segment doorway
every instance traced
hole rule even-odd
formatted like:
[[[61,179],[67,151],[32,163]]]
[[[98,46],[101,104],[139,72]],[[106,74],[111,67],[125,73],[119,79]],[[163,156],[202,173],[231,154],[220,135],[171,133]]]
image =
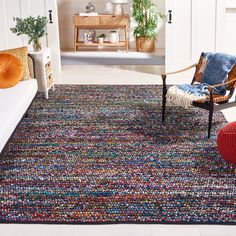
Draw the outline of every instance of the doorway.
[[[75,1],[77,0],[58,0],[58,16],[60,36],[60,44],[62,65],[66,65],[70,64],[77,65],[75,64],[85,65],[87,64],[96,65],[100,64],[107,65],[165,65],[165,26],[164,21],[158,32],[156,48],[155,53],[140,53],[136,51],[135,44],[135,39],[133,35],[133,29],[134,25],[131,19],[130,21],[129,38],[130,47],[128,53],[125,52],[123,48],[106,48],[102,46],[95,48],[81,48],[75,53],[73,49],[74,35],[74,31],[72,17],[76,14],[86,12],[86,6],[89,2],[85,0]],[[95,13],[104,14],[106,9],[107,0],[94,0],[93,3],[95,7]],[[164,14],[165,10],[165,0],[153,0],[158,6],[158,10]],[[124,5],[124,14],[131,16],[131,0],[128,4]],[[111,29],[96,29],[96,35],[103,33],[108,37],[109,33]],[[81,30],[79,36],[80,40],[84,40],[84,32],[87,30]],[[124,33],[120,29],[119,34],[121,41],[124,37]]]

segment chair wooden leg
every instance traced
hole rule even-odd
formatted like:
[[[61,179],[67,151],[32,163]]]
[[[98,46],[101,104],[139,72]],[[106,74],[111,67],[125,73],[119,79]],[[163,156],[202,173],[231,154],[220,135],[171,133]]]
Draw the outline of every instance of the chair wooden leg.
[[[165,116],[166,104],[166,98],[165,94],[163,94],[162,105],[162,120],[163,124],[165,120]]]
[[[210,104],[209,114],[208,129],[208,139],[209,139],[211,134],[212,120],[214,108],[214,105],[212,104]]]
[[[162,103],[162,121],[164,124],[165,119],[166,103],[166,95],[167,91],[166,82],[166,76],[164,75],[162,76],[163,84],[163,88]]]

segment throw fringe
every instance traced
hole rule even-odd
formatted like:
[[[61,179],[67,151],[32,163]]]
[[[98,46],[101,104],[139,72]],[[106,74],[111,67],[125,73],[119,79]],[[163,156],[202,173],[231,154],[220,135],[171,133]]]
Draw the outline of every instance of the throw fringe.
[[[189,108],[192,107],[192,102],[195,100],[197,100],[205,98],[205,96],[197,96],[191,93],[185,92],[177,87],[178,86],[171,86],[167,91],[166,97],[167,99],[167,104],[173,106],[180,106],[185,108]]]

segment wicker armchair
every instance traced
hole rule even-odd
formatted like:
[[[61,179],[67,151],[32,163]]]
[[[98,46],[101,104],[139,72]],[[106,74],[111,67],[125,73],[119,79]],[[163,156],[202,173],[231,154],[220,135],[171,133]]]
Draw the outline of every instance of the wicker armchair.
[[[211,86],[210,85],[208,89],[209,91],[209,96],[208,96],[204,99],[195,100],[192,105],[195,107],[198,107],[209,111],[208,130],[208,138],[210,138],[212,122],[213,112],[236,106],[236,96],[233,101],[229,101],[234,94],[234,91],[236,87],[236,64],[235,64],[231,71],[228,74],[228,75],[227,79],[225,83],[218,84]],[[164,123],[165,119],[166,103],[166,98],[167,90],[166,79],[168,75],[170,75],[180,73],[195,67],[196,69],[191,85],[195,82],[197,82],[201,83],[202,76],[202,72],[201,68],[203,65],[204,58],[203,54],[202,54],[198,63],[181,70],[175,72],[167,73],[162,74],[163,85],[163,89],[162,112],[162,122]],[[227,85],[227,91],[226,95],[222,96],[213,94],[214,87],[215,88],[220,87],[225,85],[226,87]]]

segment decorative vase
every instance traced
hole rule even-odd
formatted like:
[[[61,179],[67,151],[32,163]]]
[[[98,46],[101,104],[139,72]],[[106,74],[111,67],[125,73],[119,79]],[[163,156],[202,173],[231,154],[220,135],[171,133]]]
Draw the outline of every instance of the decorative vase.
[[[143,37],[137,37],[136,40],[136,48],[138,52],[143,52],[147,53],[154,52],[155,50],[155,39],[151,38],[151,39]]]
[[[109,39],[110,37],[110,42],[113,43],[118,43],[119,41],[119,35],[118,31],[110,31],[110,35]]]
[[[86,7],[86,13],[95,12],[95,7],[90,1]]]
[[[114,15],[122,15],[123,13],[123,9],[121,5],[119,4],[113,4],[115,5],[114,8]]]
[[[35,52],[37,52],[41,51],[42,46],[41,48],[41,43],[39,39],[35,39],[37,40],[34,40],[33,44],[33,48]]]
[[[104,38],[103,37],[99,37],[98,39],[98,43],[101,44],[105,43],[104,42]]]

